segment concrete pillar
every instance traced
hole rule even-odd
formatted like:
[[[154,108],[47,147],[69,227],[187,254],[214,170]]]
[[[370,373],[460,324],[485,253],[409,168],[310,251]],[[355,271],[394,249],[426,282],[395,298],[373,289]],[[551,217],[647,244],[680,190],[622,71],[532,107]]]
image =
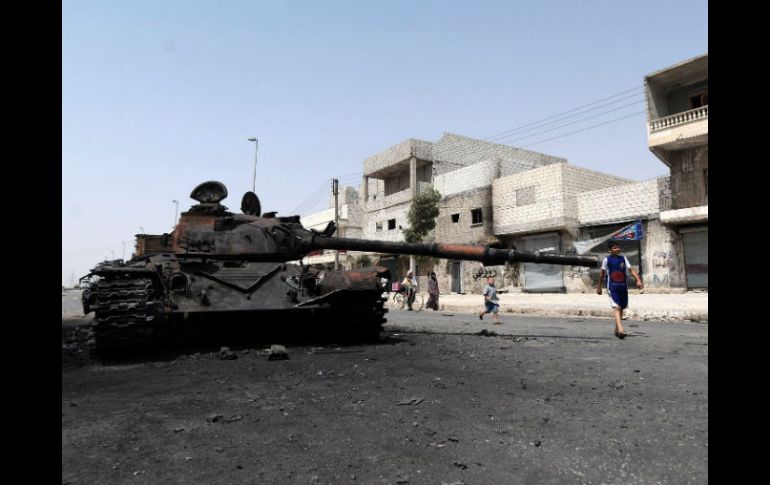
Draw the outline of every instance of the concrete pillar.
[[[410,185],[412,197],[415,197],[417,194],[417,159],[413,156],[410,160],[410,166],[409,170],[410,176]]]
[[[364,179],[363,192],[363,204],[362,208],[365,208],[365,206],[368,200],[369,177],[368,176],[364,176],[363,181]]]

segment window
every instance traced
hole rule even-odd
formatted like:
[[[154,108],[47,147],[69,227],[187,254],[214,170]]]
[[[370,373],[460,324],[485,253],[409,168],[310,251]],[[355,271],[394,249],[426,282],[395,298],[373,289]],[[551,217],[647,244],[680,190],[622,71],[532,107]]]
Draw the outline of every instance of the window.
[[[457,214],[452,214],[451,217],[452,223],[458,223],[459,221],[460,215],[459,213]]]
[[[690,109],[693,109],[708,105],[708,92],[703,92],[692,96],[691,95],[689,99],[690,105]]]
[[[388,222],[388,230],[392,230],[396,228],[396,219],[389,219]]]
[[[382,222],[376,222],[376,231],[381,231],[383,229],[383,225]]]
[[[516,190],[516,205],[519,206],[527,205],[535,203],[535,186],[530,186]]]
[[[477,208],[471,210],[472,225],[479,224],[483,223],[482,209],[481,208]]]

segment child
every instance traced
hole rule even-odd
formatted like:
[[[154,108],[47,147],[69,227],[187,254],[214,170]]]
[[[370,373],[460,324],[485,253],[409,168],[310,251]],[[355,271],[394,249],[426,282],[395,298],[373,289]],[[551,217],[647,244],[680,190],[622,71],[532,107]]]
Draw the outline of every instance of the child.
[[[611,240],[608,244],[609,256],[605,257],[602,263],[600,275],[597,290],[597,294],[601,295],[602,281],[607,277],[606,281],[607,289],[610,298],[611,306],[614,312],[615,326],[615,335],[620,339],[625,338],[626,334],[621,323],[623,316],[623,311],[628,305],[628,292],[626,271],[629,270],[636,280],[636,284],[639,289],[643,289],[643,284],[638,274],[631,266],[627,258],[620,255],[621,248],[618,242]]]
[[[492,313],[495,320],[495,324],[501,324],[498,314],[499,308],[497,293],[495,285],[495,278],[491,276],[487,278],[487,284],[484,289],[483,294],[485,298],[485,310],[480,313],[479,316],[480,320],[483,320],[483,315],[486,313]]]

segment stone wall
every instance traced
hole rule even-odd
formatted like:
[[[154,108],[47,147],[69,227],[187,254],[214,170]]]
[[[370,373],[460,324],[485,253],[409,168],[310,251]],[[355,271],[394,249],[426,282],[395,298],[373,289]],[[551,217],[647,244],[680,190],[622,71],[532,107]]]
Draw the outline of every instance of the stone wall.
[[[577,195],[577,207],[579,223],[583,225],[597,225],[648,217],[658,215],[661,209],[661,188],[666,187],[665,177],[634,183],[629,183],[598,190],[581,193]]]
[[[552,227],[562,227],[564,223],[564,211],[562,181],[562,164],[552,164],[497,179],[492,183],[494,232],[497,236],[520,233],[530,231],[538,231]],[[527,199],[525,205],[520,205],[521,199],[526,193]],[[534,203],[529,197],[534,189]]]

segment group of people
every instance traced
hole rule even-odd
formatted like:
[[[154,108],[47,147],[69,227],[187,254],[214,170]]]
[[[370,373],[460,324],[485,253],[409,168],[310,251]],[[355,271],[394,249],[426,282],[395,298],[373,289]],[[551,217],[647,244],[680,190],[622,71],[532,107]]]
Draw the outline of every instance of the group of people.
[[[643,290],[643,284],[639,275],[633,268],[627,258],[621,255],[621,246],[615,241],[609,241],[608,246],[609,255],[603,259],[597,289],[597,294],[601,295],[603,282],[606,286],[613,312],[615,325],[614,335],[620,339],[624,339],[627,335],[622,325],[623,311],[628,307],[628,296],[627,271],[635,278],[637,288]],[[482,321],[485,314],[492,313],[495,324],[500,324],[499,315],[499,299],[494,277],[487,277],[487,284],[483,290],[484,302],[484,309],[478,316]],[[412,271],[409,271],[402,283],[409,311],[413,311],[413,305],[416,294],[416,282]],[[428,290],[429,298],[426,307],[438,311],[439,290],[435,272],[431,272],[428,281]]]
[[[486,286],[483,292],[485,300],[485,309],[478,317],[483,320],[484,313],[493,313],[496,325],[500,323],[498,315],[499,307],[497,292],[494,277],[488,277]],[[413,305],[416,295],[416,282],[412,271],[409,271],[401,284],[402,290],[406,298],[407,307],[407,311],[413,311]],[[439,308],[439,288],[435,272],[431,272],[428,281],[428,290],[429,298],[426,307],[437,311]]]
[[[416,295],[416,282],[412,271],[409,271],[401,284],[406,297],[407,307],[407,311],[413,311],[413,305]],[[438,303],[439,295],[439,290],[435,272],[431,272],[428,281],[428,289],[429,299],[425,307],[438,311],[439,307]]]

